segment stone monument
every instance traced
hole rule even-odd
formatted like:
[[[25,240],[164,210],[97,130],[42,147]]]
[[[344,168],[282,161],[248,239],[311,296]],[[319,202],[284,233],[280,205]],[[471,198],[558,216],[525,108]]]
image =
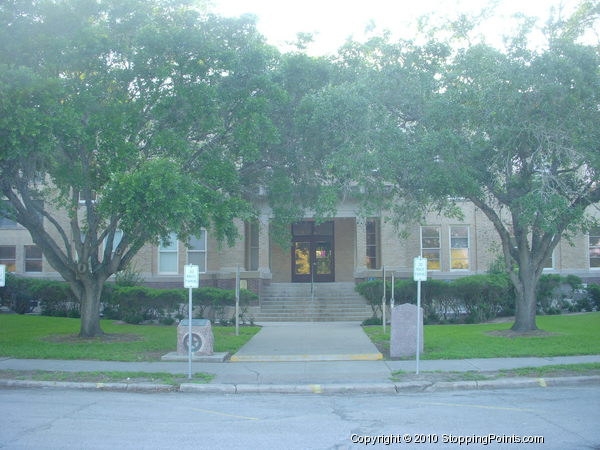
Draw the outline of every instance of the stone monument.
[[[192,356],[207,355],[213,355],[213,351],[214,337],[212,331],[210,319],[192,319],[192,333],[191,338]],[[189,321],[186,319],[181,320],[177,328],[177,353],[181,355],[188,355],[188,346],[190,345],[189,326]]]
[[[416,355],[417,312],[417,306],[412,304],[405,303],[401,305],[396,306],[392,309],[391,318],[390,353],[390,357],[403,357]],[[421,309],[419,325],[420,341],[420,351],[422,354],[423,348],[423,309]]]

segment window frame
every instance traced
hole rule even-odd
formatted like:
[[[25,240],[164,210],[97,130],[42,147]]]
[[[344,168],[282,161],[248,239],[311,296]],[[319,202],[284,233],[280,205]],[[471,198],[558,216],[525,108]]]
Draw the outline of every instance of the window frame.
[[[437,259],[439,267],[437,268],[430,268],[431,258],[428,258],[427,265],[427,271],[434,271],[439,272],[442,270],[441,245],[441,225],[420,225],[420,256],[423,257],[423,250],[438,250],[438,257]],[[438,233],[438,247],[423,247],[423,228],[436,228]]]
[[[175,248],[173,250],[167,249],[162,248],[163,244],[162,240],[158,246],[158,258],[157,273],[161,275],[175,275],[179,274],[179,241],[175,232],[169,234],[172,244]],[[162,253],[175,254],[176,267],[174,272],[170,271],[166,272],[161,271],[161,257]]]
[[[381,256],[380,249],[381,235],[380,222],[379,218],[368,218],[365,223],[365,248],[366,268],[370,270],[379,270],[381,267]],[[374,257],[375,263],[372,268],[370,265],[371,259],[369,255],[369,248],[374,246],[375,250],[375,255]],[[369,233],[368,228],[370,222],[374,224],[374,233]],[[374,244],[369,244],[369,235],[374,235]]]
[[[555,260],[555,256],[556,248],[554,248],[550,256],[551,262],[551,266],[549,267],[542,267],[543,271],[551,271],[556,270]]]
[[[471,247],[470,230],[470,225],[461,224],[459,225],[450,225],[448,228],[448,234],[449,242],[448,240],[449,256],[449,267],[450,271],[466,272],[471,271],[471,264],[470,251]],[[465,248],[452,247],[452,228],[467,228],[467,248],[466,246],[467,254],[467,268],[453,268],[453,263],[452,250],[455,249],[459,250]]]
[[[17,251],[16,245],[0,245],[0,248],[13,248],[14,250],[14,260],[10,259],[0,259],[0,264],[4,264],[6,267],[6,272],[15,273],[17,272]],[[11,264],[10,266],[7,262],[9,261],[13,261],[12,265],[13,269],[14,270],[10,270]]]
[[[40,247],[34,244],[28,245],[23,245],[23,265],[24,273],[43,273],[43,255],[42,251]],[[27,248],[35,247],[39,249],[40,253],[40,258],[32,258],[27,256]],[[33,270],[27,270],[27,265],[28,261],[40,261],[40,270],[31,271]]]
[[[258,271],[260,264],[259,260],[260,244],[260,227],[259,222],[255,221],[251,221],[245,222],[245,266],[246,270],[251,271]],[[256,226],[256,242],[254,242],[253,237],[253,230]],[[254,260],[254,255],[256,255],[256,267],[252,264]]]
[[[111,254],[115,255],[114,254],[120,243],[123,238],[124,233],[121,229],[117,228],[114,233],[113,241],[112,245]],[[106,248],[107,244],[108,236],[106,236],[103,241],[102,246],[103,244],[103,248]],[[116,237],[119,236],[118,238]]]
[[[204,236],[204,250],[192,250],[188,247],[186,247],[186,264],[190,264],[189,257],[189,253],[204,253],[204,271],[200,270],[199,273],[207,273],[208,271],[207,263],[208,263],[207,259],[208,249],[208,236],[206,228],[201,228],[201,232]]]
[[[594,271],[600,271],[600,266],[594,268],[591,263],[592,258],[591,253],[591,249],[600,249],[600,226],[591,228],[588,233],[587,244],[588,242],[587,261],[589,270]],[[592,237],[597,238],[599,245],[591,245]],[[592,234],[593,230],[596,234]],[[595,257],[594,259],[598,258],[599,257]]]

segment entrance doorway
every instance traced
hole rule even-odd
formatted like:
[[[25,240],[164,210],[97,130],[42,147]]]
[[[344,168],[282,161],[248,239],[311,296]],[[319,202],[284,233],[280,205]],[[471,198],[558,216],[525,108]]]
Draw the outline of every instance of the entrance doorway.
[[[292,282],[331,282],[335,281],[334,257],[334,222],[330,221],[317,224],[311,221],[303,221],[292,225],[292,247],[291,251],[292,265]]]

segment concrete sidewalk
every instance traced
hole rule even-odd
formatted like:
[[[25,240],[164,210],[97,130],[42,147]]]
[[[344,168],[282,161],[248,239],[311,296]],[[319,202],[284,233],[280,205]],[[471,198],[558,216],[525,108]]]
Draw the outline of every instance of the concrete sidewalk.
[[[271,323],[261,323],[262,327],[258,333],[231,358],[231,362],[314,361],[338,361],[381,360],[383,356],[374,345],[363,331],[359,322],[273,322]]]
[[[392,372],[399,370],[413,372],[415,368],[415,361],[386,361],[377,361],[266,362],[212,363],[193,363],[192,370],[196,372],[206,372],[216,375],[213,383],[233,384],[328,383],[372,383],[389,382]],[[180,374],[187,374],[187,363],[173,362],[132,362],[77,360],[48,360],[0,358],[0,370],[6,369],[19,370],[75,371],[120,371],[143,372],[162,372]],[[487,371],[559,364],[600,363],[600,355],[585,355],[548,358],[537,358],[533,357],[450,360],[423,360],[420,364],[420,371]]]

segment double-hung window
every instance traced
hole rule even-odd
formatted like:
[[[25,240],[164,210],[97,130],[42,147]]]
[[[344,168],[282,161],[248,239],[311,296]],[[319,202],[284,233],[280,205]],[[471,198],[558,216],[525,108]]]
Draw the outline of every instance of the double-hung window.
[[[198,265],[200,273],[205,273],[207,270],[207,235],[206,230],[201,230],[200,234],[196,236],[191,236],[188,243],[187,254],[187,263],[189,264]]]
[[[551,270],[555,268],[554,263],[554,254],[555,250],[552,251],[551,255],[544,259],[543,264],[543,270]]]
[[[428,259],[427,266],[428,270],[440,270],[440,226],[421,226],[421,256]]]
[[[593,227],[589,233],[589,265],[591,269],[600,269],[600,227]]]
[[[170,233],[167,241],[161,242],[159,246],[159,264],[158,262],[159,269],[159,273],[168,274],[176,274],[179,272],[178,261],[178,242],[176,233]]]
[[[366,223],[366,264],[368,269],[378,269],[379,267],[379,236],[380,232],[379,221],[378,219],[368,219]]]
[[[460,226],[450,226],[450,270],[469,270],[469,226]]]
[[[0,246],[0,264],[6,265],[6,272],[16,272],[16,246],[12,246]]]
[[[25,261],[25,272],[42,272],[42,253],[41,248],[36,245],[24,245]]]
[[[123,237],[123,231],[119,229],[115,229],[112,245],[112,253],[114,254],[120,243]],[[108,245],[108,236],[104,241],[104,246]]]
[[[245,230],[246,245],[245,250],[246,251],[245,264],[247,270],[254,271],[258,270],[259,262],[259,223],[255,221],[251,222],[247,222]]]

